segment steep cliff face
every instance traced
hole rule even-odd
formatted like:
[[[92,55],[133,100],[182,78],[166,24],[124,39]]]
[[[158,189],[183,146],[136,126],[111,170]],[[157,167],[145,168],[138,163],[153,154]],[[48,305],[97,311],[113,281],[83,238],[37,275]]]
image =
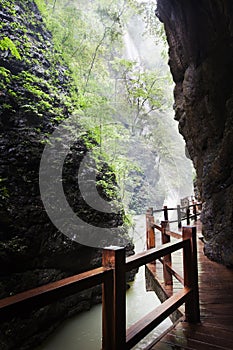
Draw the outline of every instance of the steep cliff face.
[[[214,0],[210,1],[202,0],[158,0],[157,15],[164,24],[169,45],[169,63],[175,84],[174,94],[175,98],[175,117],[179,122],[180,133],[184,136],[188,150],[197,172],[197,180],[204,205],[202,220],[204,229],[205,247],[205,252],[209,258],[225,264],[229,266],[233,266],[233,131],[233,82],[232,78],[233,70],[233,4],[231,0]]]
[[[18,0],[12,1],[2,0],[0,6],[1,23],[0,28],[0,128],[1,132],[0,145],[1,152],[0,169],[0,298],[4,297],[90,269],[101,263],[101,250],[88,248],[70,240],[59,232],[49,220],[40,197],[39,184],[39,166],[46,139],[63,118],[68,118],[71,114],[74,103],[71,92],[76,93],[69,72],[58,52],[54,50],[51,34],[47,31],[36,6],[32,0]],[[91,304],[99,300],[99,290],[92,290],[72,296],[60,302],[28,314],[22,319],[16,316],[12,322],[1,325],[0,349],[31,349],[59,324],[65,318],[81,310],[89,308]],[[113,216],[96,212],[86,205],[80,194],[77,182],[77,169],[87,149],[84,140],[78,139],[72,148],[63,171],[63,181],[66,195],[74,211],[85,217],[85,220],[94,224],[104,223],[111,226],[123,225],[123,215]],[[115,184],[114,175],[109,176],[109,167],[105,164],[97,176]],[[105,199],[109,199],[102,187],[99,191]],[[89,137],[89,143],[95,142]]]

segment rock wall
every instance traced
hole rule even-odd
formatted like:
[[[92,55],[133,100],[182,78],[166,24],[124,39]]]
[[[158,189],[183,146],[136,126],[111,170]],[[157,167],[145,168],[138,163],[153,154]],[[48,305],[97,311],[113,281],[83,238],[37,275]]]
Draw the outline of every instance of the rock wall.
[[[233,90],[233,6],[233,2],[229,0],[158,0],[157,9],[157,16],[164,23],[169,47],[169,63],[175,84],[174,94],[175,98],[175,119],[179,121],[179,129],[185,140],[188,150],[197,172],[197,182],[204,205],[202,218],[205,242],[205,252],[208,257],[229,266],[233,266]]]
[[[4,297],[96,267],[101,264],[101,251],[82,246],[62,235],[49,220],[40,198],[39,183],[39,166],[46,139],[63,118],[67,118],[71,115],[74,102],[70,91],[75,91],[69,72],[60,55],[53,47],[51,34],[47,31],[38,9],[32,0],[2,0],[0,6],[0,15],[1,19],[0,32],[0,127],[1,134],[0,143],[1,154],[0,165],[0,298]],[[0,346],[1,350],[20,349],[32,349],[64,319],[82,310],[90,308],[91,304],[100,301],[100,288],[86,291],[39,310],[30,313],[22,318],[16,315],[12,322],[1,325]],[[73,210],[83,216],[88,223],[121,226],[123,222],[123,215],[114,216],[95,212],[87,206],[82,198],[77,185],[77,170],[81,160],[87,149],[83,140],[78,139],[67,158],[63,173],[63,181],[66,195]],[[103,178],[115,186],[114,174],[108,175],[109,167],[105,163],[98,175],[99,180]],[[110,199],[101,187],[97,189],[106,200]],[[128,245],[132,254],[132,246]],[[89,142],[95,142],[89,137]]]

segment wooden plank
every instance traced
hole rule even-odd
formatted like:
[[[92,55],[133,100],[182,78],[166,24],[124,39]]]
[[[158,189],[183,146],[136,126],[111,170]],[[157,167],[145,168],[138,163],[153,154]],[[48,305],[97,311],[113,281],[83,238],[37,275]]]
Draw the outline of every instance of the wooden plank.
[[[167,263],[171,265],[171,252],[163,257],[163,272],[165,285],[171,285],[173,284],[172,275],[170,272],[171,271],[167,269],[166,264]],[[170,236],[166,234],[167,228],[169,231],[169,222],[165,221],[162,221],[161,224],[162,229],[163,227],[162,236],[162,243],[163,245],[170,242]]]
[[[190,211],[189,207],[187,207],[186,212],[187,221],[187,225],[190,225]]]
[[[163,207],[164,215],[164,221],[168,221],[169,220],[168,217],[168,207],[166,206]]]
[[[209,344],[215,344],[213,345],[228,347],[233,349],[233,345],[232,332],[230,331],[222,330],[216,327],[216,331],[214,332],[213,333],[213,328],[211,326],[201,325],[196,325],[188,324],[185,322],[181,322],[176,328],[175,335],[178,336],[200,341]]]
[[[145,316],[143,318],[127,329],[126,340],[126,348],[129,349],[136,344],[151,331],[159,324],[164,320],[181,305],[182,305],[190,293],[192,289],[186,287],[168,299],[162,304],[160,305],[154,310]]]
[[[182,235],[178,233],[168,230],[167,229],[166,233],[168,236],[178,239],[182,239]]]
[[[142,252],[129,257],[126,260],[126,271],[129,271],[135,268],[137,268],[161,257],[168,254],[180,249],[184,247],[185,243],[185,241],[180,241],[178,242],[173,242],[162,245],[159,247]]]
[[[203,242],[198,239],[198,263],[199,275],[198,273],[201,320],[201,324],[192,324],[185,322],[179,323],[173,330],[169,331],[169,337],[165,336],[161,338],[157,344],[150,348],[156,350],[177,349],[212,350],[222,349],[227,350],[233,349],[233,314],[232,310],[233,290],[233,270],[210,260],[203,254]],[[198,232],[201,232],[201,226],[198,220],[197,225]]]
[[[112,274],[112,270],[101,267],[96,269],[95,269],[67,278],[36,288],[8,297],[4,299],[0,300],[0,313],[1,319],[7,319],[19,312],[21,313],[26,312],[35,307],[38,308],[52,303],[62,298],[76,293],[102,283],[107,275]]]
[[[184,279],[183,276],[182,278],[180,274],[175,271],[171,263],[167,263],[166,261],[165,265],[166,263],[166,267],[175,278],[183,285],[184,285]]]
[[[114,316],[113,318],[114,312],[114,280],[113,269],[111,268],[112,274],[107,275],[102,286],[102,350],[114,349],[115,344],[114,343],[115,339],[114,338]],[[108,259],[109,255],[108,254],[108,250],[104,249],[102,255],[102,265],[106,268],[110,267],[112,268],[111,264]]]
[[[154,225],[154,217],[153,215],[149,215],[148,218],[148,234],[147,245],[147,249],[155,248],[156,244],[155,238]]]
[[[162,227],[159,226],[155,224],[154,223],[153,227],[161,232],[162,232]]]
[[[115,309],[115,323],[116,321],[115,330],[116,346],[116,350],[123,349],[125,348],[126,334],[126,287],[125,264],[125,250],[126,249],[122,248],[116,252],[115,261],[115,266],[114,287]],[[115,350],[114,348],[110,350]]]
[[[177,214],[178,228],[181,228],[182,224],[181,210],[181,206],[179,205],[177,205]]]
[[[157,350],[195,350],[195,349],[185,346],[175,346],[175,348],[173,344],[169,344],[162,341],[160,342],[155,345],[150,349]]]
[[[111,247],[104,250],[103,258],[103,262],[104,266],[108,266],[114,269],[114,295],[113,300],[114,304],[112,309],[113,327],[114,327],[112,345],[110,349],[108,347],[104,350],[117,350],[125,348],[126,334],[126,289],[125,266],[125,248],[119,247]]]
[[[168,334],[163,338],[162,342],[163,344],[167,344],[171,346],[176,349],[178,348],[185,349],[205,350],[231,350],[233,349],[223,345],[221,346],[220,346],[202,341],[184,337],[180,337],[174,334]],[[151,348],[154,350],[154,347]]]
[[[166,286],[162,283],[159,280],[154,273],[154,265],[152,264],[147,264],[145,268],[145,272],[146,280],[147,290],[154,291],[159,299],[161,303],[162,303],[174,294],[173,287],[174,286]],[[177,308],[177,310],[173,312],[170,316],[171,321],[174,323],[184,315]]]
[[[197,257],[196,234],[196,227],[182,227],[182,233],[183,239],[190,238],[188,246],[184,249],[183,254],[184,278],[184,285],[192,288],[192,293],[189,299],[186,303],[185,308],[185,313],[187,321],[196,323],[201,321],[200,320],[199,300],[198,285]]]

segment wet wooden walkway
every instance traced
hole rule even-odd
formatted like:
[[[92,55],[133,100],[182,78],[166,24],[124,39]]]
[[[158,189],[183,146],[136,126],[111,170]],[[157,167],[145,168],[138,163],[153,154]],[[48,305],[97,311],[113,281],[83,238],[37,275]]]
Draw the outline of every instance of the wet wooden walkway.
[[[203,253],[204,243],[198,238],[198,254],[199,286],[201,320],[201,324],[189,324],[184,321],[180,322],[173,328],[155,344],[149,349],[154,350],[181,350],[185,349],[190,350],[219,350],[233,350],[233,269],[229,269],[220,264],[210,261]],[[200,237],[200,226],[198,232]]]

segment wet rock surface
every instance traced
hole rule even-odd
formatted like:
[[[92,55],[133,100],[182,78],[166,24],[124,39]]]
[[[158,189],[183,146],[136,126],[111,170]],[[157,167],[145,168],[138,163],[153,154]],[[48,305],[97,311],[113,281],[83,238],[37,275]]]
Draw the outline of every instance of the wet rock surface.
[[[229,0],[223,2],[219,0],[209,1],[202,0],[198,1],[158,0],[157,15],[164,24],[169,45],[169,63],[175,84],[175,117],[179,122],[179,129],[186,142],[187,148],[197,172],[197,182],[204,205],[202,218],[205,242],[205,252],[208,257],[229,266],[233,266],[233,168],[233,96],[232,92],[233,54],[233,3]]]
[[[61,234],[49,220],[40,197],[39,184],[39,169],[41,156],[48,136],[59,123],[61,119],[68,118],[72,113],[73,100],[70,91],[73,87],[69,71],[59,54],[54,48],[51,35],[47,30],[36,6],[33,1],[8,1],[2,0],[0,7],[1,26],[0,75],[0,128],[1,132],[0,145],[1,152],[0,167],[0,297],[2,298],[99,266],[101,262],[101,250],[82,246]],[[100,287],[72,296],[54,304],[32,312],[22,317],[16,315],[12,322],[1,324],[0,346],[1,350],[20,349],[32,349],[37,345],[64,319],[80,311],[89,309],[92,304],[100,301]],[[73,210],[94,225],[121,226],[123,222],[123,213],[116,215],[95,212],[85,204],[77,186],[77,169],[87,149],[83,140],[79,139],[74,145],[67,158],[63,173],[63,179],[66,196]],[[116,188],[115,177],[107,175],[109,169],[106,163],[97,175],[100,179],[104,176]],[[97,190],[106,200],[110,200],[101,187]],[[133,247],[129,243],[128,254],[132,254]]]

